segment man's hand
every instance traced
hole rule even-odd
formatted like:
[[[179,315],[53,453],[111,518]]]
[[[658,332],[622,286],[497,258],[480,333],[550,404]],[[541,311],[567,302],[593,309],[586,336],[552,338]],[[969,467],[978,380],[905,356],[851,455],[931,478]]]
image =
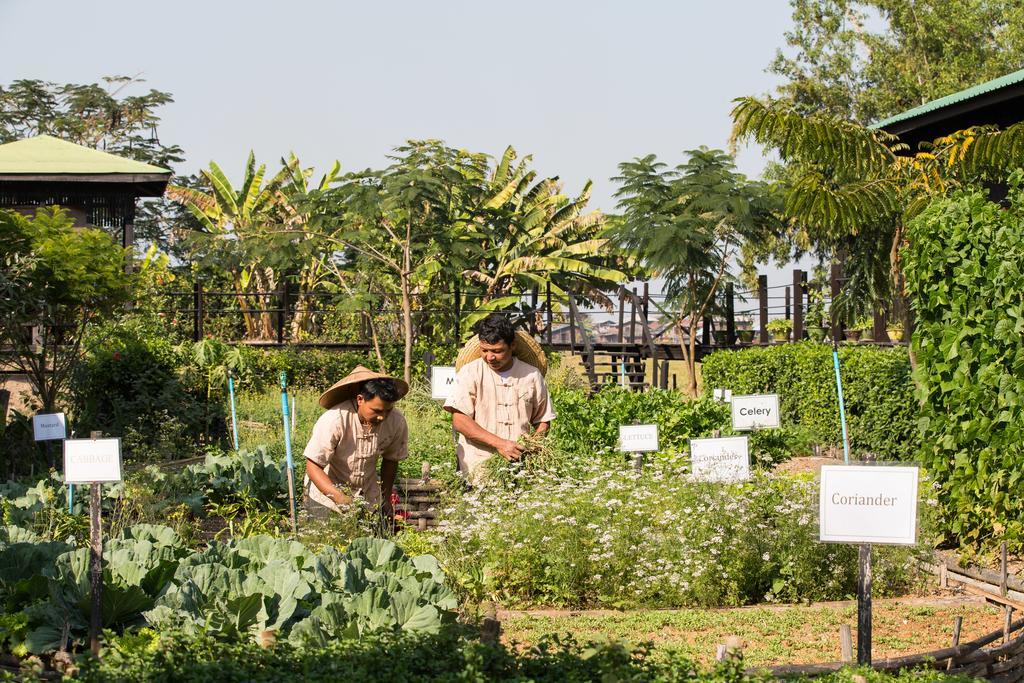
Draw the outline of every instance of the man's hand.
[[[523,447],[515,441],[507,440],[502,440],[497,447],[497,452],[508,461],[516,461],[520,459],[524,451]]]
[[[335,487],[333,492],[329,496],[338,506],[343,506],[352,504],[353,500],[352,496],[344,492],[339,488]]]

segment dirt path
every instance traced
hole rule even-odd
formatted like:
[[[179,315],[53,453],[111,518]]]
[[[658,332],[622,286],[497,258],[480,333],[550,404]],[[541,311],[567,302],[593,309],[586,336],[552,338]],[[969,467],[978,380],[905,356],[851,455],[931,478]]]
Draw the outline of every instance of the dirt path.
[[[569,633],[579,640],[612,638],[626,644],[654,642],[654,658],[674,650],[704,663],[713,662],[716,646],[732,634],[744,639],[744,660],[752,666],[838,661],[840,657],[839,628],[842,623],[852,625],[856,639],[856,601],[806,605],[770,605],[730,609],[629,611],[599,610],[580,612],[553,610],[499,612],[504,640],[524,648],[534,644],[546,633]],[[874,601],[873,642],[874,657],[881,658],[912,654],[949,646],[954,617],[963,616],[962,643],[1002,627],[1002,611],[977,598],[947,593],[935,596],[879,600]]]

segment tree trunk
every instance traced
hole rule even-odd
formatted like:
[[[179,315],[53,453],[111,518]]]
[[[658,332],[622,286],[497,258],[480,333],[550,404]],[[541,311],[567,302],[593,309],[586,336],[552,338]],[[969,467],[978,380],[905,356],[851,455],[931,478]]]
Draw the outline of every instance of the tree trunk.
[[[239,304],[243,312],[243,318],[246,330],[245,331],[246,338],[256,338],[256,322],[252,315],[248,310],[249,308],[246,296],[241,285],[239,273],[232,273],[233,279],[233,284],[238,298]]]
[[[404,379],[407,383],[411,382],[412,351],[413,345],[413,328],[412,324],[410,275],[411,257],[408,239],[403,246],[403,271],[400,278],[401,284],[404,343]]]

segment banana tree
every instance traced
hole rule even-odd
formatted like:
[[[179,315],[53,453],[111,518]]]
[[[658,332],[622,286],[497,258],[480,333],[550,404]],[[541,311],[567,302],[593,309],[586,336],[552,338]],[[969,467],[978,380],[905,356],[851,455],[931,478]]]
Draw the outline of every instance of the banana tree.
[[[520,302],[523,291],[535,287],[541,290],[549,287],[555,301],[565,302],[570,292],[594,302],[611,305],[605,292],[628,278],[620,268],[622,261],[610,244],[605,216],[597,211],[583,213],[592,191],[590,181],[576,198],[565,195],[556,177],[537,180],[537,173],[527,168],[530,156],[515,164],[517,152],[510,146],[496,165],[487,183],[487,194],[472,218],[461,223],[456,241],[469,247],[464,253],[461,275],[482,288],[481,294],[468,296],[466,308],[474,310],[461,322],[468,327],[491,311],[509,308]]]
[[[215,161],[201,173],[211,188],[209,192],[180,186],[168,186],[167,195],[183,204],[202,226],[203,232],[184,235],[201,266],[229,271],[243,313],[247,337],[255,339],[269,339],[273,334],[272,297],[278,286],[281,269],[280,253],[269,238],[270,231],[287,220],[289,214],[282,208],[285,203],[283,188],[292,176],[292,169],[286,166],[264,183],[266,164],[256,167],[254,156],[250,151],[240,188],[235,188]],[[255,308],[246,302],[251,299],[257,301]]]

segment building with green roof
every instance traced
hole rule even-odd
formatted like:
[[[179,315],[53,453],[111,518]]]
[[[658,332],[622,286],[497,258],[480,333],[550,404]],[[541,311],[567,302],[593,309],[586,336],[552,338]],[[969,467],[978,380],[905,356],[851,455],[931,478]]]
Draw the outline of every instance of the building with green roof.
[[[0,207],[30,213],[40,206],[59,205],[67,209],[79,225],[99,227],[116,232],[125,247],[133,243],[136,202],[139,197],[161,197],[173,172],[169,170],[80,145],[47,135],[40,135],[0,145]]]
[[[873,124],[871,128],[882,129],[897,135],[916,152],[920,142],[929,142],[944,135],[973,126],[995,124],[1002,128],[1024,120],[1024,69],[1017,71],[926,103]]]

